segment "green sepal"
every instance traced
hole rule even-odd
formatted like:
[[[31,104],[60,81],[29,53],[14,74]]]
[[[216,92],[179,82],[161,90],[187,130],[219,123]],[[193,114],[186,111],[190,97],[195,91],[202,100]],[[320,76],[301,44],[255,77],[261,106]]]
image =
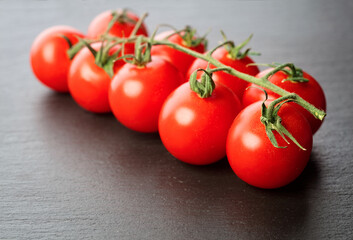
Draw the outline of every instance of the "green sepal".
[[[130,9],[124,8],[122,11],[122,13],[117,13],[117,11],[112,12],[112,16],[113,14],[117,14],[117,16],[118,16],[116,21],[118,21],[120,23],[126,23],[130,22],[131,23],[136,24],[136,20],[133,19],[128,16],[127,14],[129,10]]]
[[[70,49],[73,45],[71,41],[66,35],[62,34],[58,35],[63,38],[64,38],[64,39],[68,44]]]
[[[80,39],[80,42],[82,42],[85,48],[86,46],[95,58],[97,54],[97,51],[94,49],[92,47],[86,40],[82,39]]]
[[[111,12],[112,18],[109,22],[107,27],[104,33],[104,35],[108,34],[111,29],[115,23],[118,19],[119,18],[119,14],[115,11],[113,11]]]
[[[122,24],[129,22],[134,24],[137,22],[133,19],[132,19],[127,15],[128,9],[123,9],[121,13],[116,12],[118,11],[113,11],[111,12],[112,18],[109,22],[107,27],[103,35],[107,35],[116,22],[118,22]]]
[[[254,64],[257,65],[272,67],[273,69],[262,78],[268,79],[277,72],[280,71],[281,71],[287,75],[288,76],[286,79],[282,80],[282,82],[289,81],[293,83],[300,83],[309,82],[309,80],[303,77],[303,71],[302,69],[297,67],[292,63],[287,63],[283,64],[278,63],[274,63],[270,64]]]
[[[144,49],[143,57],[142,59],[143,63],[147,63],[151,61],[151,51],[152,45],[149,41],[148,43],[147,41],[146,46]]]
[[[143,36],[138,36],[135,42],[135,53],[132,62],[132,64],[134,64],[138,66],[144,66],[149,62],[151,62],[151,51],[152,45],[150,41],[148,42],[144,42],[143,40]]]
[[[109,55],[109,52],[111,48],[118,44],[117,42],[113,43],[110,42],[112,41],[107,41],[107,43],[102,42],[100,49],[98,51],[93,48],[92,47],[85,39],[80,39],[80,42],[83,47],[87,47],[94,57],[95,59],[95,64],[105,70],[105,72],[110,76],[108,77],[112,78],[114,74],[114,64],[122,50],[123,49],[120,49],[115,52],[111,55]]]
[[[268,108],[266,107],[265,102],[268,98],[267,92],[263,89],[262,89],[265,93],[265,99],[262,104],[260,121],[264,124],[267,135],[273,146],[277,148],[285,148],[288,146],[279,146],[273,131],[277,132],[287,144],[290,144],[286,137],[287,137],[300,148],[305,151],[306,149],[299,144],[299,143],[293,136],[282,124],[282,120],[278,114],[279,111],[283,104],[290,102],[295,102],[295,95],[291,94],[281,97],[271,102]]]
[[[135,50],[134,54],[135,52],[135,57],[138,58],[140,57],[142,53],[141,52],[142,37],[141,36],[137,37],[137,38],[135,42]]]
[[[224,32],[221,29],[221,35],[223,36],[224,42],[220,45],[215,48],[217,48],[224,45],[224,48],[228,51],[229,55],[233,60],[238,59],[242,59],[249,55],[254,55],[258,56],[262,54],[257,52],[251,52],[250,50],[252,49],[248,48],[242,52],[242,49],[249,43],[253,36],[253,34],[251,34],[248,38],[238,45],[235,45],[233,41],[231,41],[227,40],[227,38]]]
[[[206,50],[207,48],[208,42],[206,38],[208,34],[211,31],[206,32],[202,37],[197,37],[197,30],[189,26],[187,26],[183,29],[179,30],[172,26],[173,25],[165,24],[160,24],[155,30],[151,36],[152,39],[154,39],[159,27],[163,26],[171,28],[173,31],[172,33],[166,36],[165,36],[163,40],[168,40],[168,38],[172,36],[177,34],[180,38],[182,38],[184,42],[186,47],[196,47],[203,43]]]
[[[229,54],[231,55],[232,59],[241,59],[245,57],[250,50],[249,48],[243,53],[241,53],[241,49],[249,43],[253,35],[252,33],[247,39],[238,45],[237,45],[230,49]]]
[[[114,46],[116,46],[114,44],[110,45],[108,45],[105,47],[100,48],[103,49],[102,54],[102,63],[103,63],[102,67],[109,76],[111,78],[113,77],[114,73],[114,64],[119,55],[122,51],[122,49],[120,49],[115,52],[111,55],[109,55],[109,50]]]
[[[212,79],[212,73],[210,73],[206,70],[202,69],[198,69],[192,73],[190,77],[189,82],[191,90],[198,94],[198,96],[202,98],[206,98],[211,96],[215,88],[215,84],[213,80]],[[197,72],[199,71],[203,71],[204,73],[201,77],[201,81],[198,81],[197,78]]]
[[[284,82],[289,81],[295,83],[300,83],[309,82],[309,80],[303,77],[289,77],[281,81]]]
[[[76,36],[76,37],[79,41],[76,44],[72,45],[72,42],[70,47],[67,51],[67,55],[68,53],[69,59],[71,59],[72,60],[77,53],[83,48],[87,45],[86,44],[94,42],[95,41],[79,38],[81,37]]]
[[[114,58],[110,58],[104,65],[103,68],[107,74],[108,74],[110,78],[112,78],[114,74]]]
[[[208,34],[208,32],[201,37],[196,37],[196,29],[193,28],[189,26],[185,26],[187,27],[183,30],[185,31],[179,31],[179,32],[183,32],[183,36],[179,33],[179,36],[183,38],[184,42],[185,42],[187,47],[196,47],[203,43],[205,46],[206,49],[208,43],[206,38]]]
[[[102,45],[98,51],[97,50],[95,56],[94,54],[95,58],[95,61],[96,65],[103,68],[103,66],[105,62],[105,58],[103,50],[104,50],[104,43],[102,43]]]

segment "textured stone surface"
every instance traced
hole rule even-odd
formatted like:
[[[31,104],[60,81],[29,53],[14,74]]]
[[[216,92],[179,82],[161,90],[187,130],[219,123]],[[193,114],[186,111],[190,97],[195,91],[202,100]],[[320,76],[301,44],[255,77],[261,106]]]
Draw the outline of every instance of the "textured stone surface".
[[[353,133],[351,95],[353,88],[353,1],[155,1],[51,1],[0,1],[0,229],[0,239],[347,239],[352,237],[353,193]],[[140,14],[146,11],[150,13],[147,23],[151,32],[158,23],[168,23],[180,28],[187,24],[197,27],[201,34],[212,28],[209,45],[213,47],[221,37],[218,30],[223,29],[230,39],[240,42],[253,32],[254,37],[250,45],[254,51],[261,51],[263,56],[254,58],[258,62],[293,62],[314,76],[322,85],[326,93],[328,105],[328,115],[322,127],[315,136],[312,156],[309,164],[301,176],[289,186],[271,191],[256,189],[240,181],[229,167],[226,159],[206,167],[190,166],[177,161],[164,149],[157,134],[142,134],[130,131],[119,124],[112,115],[96,115],[85,112],[76,105],[69,95],[53,93],[36,81],[30,69],[29,62],[29,51],[32,41],[38,33],[49,26],[61,24],[71,25],[85,32],[91,19],[101,11],[118,7],[130,7]]]

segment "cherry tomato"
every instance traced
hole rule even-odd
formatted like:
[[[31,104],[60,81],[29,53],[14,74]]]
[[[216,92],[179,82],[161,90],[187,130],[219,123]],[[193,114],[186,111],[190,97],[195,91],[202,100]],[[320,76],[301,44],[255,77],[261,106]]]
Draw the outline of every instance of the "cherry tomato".
[[[190,164],[199,165],[204,165],[213,163],[224,157],[226,153],[226,143],[227,133],[231,124],[239,111],[241,107],[240,101],[232,91],[227,87],[219,83],[215,83],[216,86],[211,96],[207,98],[201,98],[194,92],[190,88],[189,83],[185,83],[169,95],[162,108],[159,119],[159,131],[161,139],[165,147],[173,156],[182,161]]]
[[[64,35],[73,45],[79,41],[76,37],[85,37],[79,31],[69,26],[54,26],[45,30],[38,35],[31,46],[30,55],[30,61],[33,72],[39,81],[40,81],[45,85],[54,90],[60,92],[68,92],[67,74],[71,61],[67,55],[67,51],[70,47],[69,43],[65,40]]]
[[[177,67],[180,72],[185,76],[190,66],[195,59],[195,57],[180,51],[174,49],[165,45],[156,45],[152,47],[151,55],[160,56],[170,62]],[[181,36],[176,33],[168,38],[169,41],[200,53],[204,53],[205,49],[205,46],[203,42],[196,46],[188,46]],[[167,31],[159,34],[154,38],[157,40],[164,40],[167,36],[171,35],[174,31]],[[183,32],[179,34],[184,34]],[[187,79],[184,80],[187,81]]]
[[[232,59],[228,52],[225,48],[218,48],[214,53],[213,51],[212,57],[224,64],[233,68],[241,72],[249,74],[255,76],[259,71],[257,66],[247,66],[247,64],[254,63],[252,59],[247,56],[241,59]],[[243,95],[245,89],[249,84],[245,81],[222,71],[214,72],[212,77],[215,82],[220,82],[228,87],[241,99]],[[193,72],[199,68],[206,69],[208,64],[207,62],[201,59],[196,59],[191,66],[188,71],[187,76],[187,80]],[[212,65],[210,65],[210,68],[216,68]],[[197,74],[200,76],[201,72]]]
[[[78,52],[73,61],[69,70],[68,81],[70,92],[73,98],[82,108],[95,113],[105,113],[111,111],[108,99],[108,91],[111,80],[110,76],[106,73],[104,69],[96,65],[94,56],[86,47]],[[121,68],[124,63],[122,60],[114,62],[114,72],[117,72]],[[119,50],[120,46],[118,45],[110,49],[109,53],[110,55]],[[101,43],[96,43],[91,45],[97,51],[101,48]],[[129,49],[125,48],[125,54],[132,53]]]
[[[286,146],[286,148],[275,148],[270,141],[266,134],[265,126],[260,122],[261,112],[261,106],[262,102],[257,102],[242,110],[235,119],[229,131],[227,142],[227,156],[230,164],[233,170],[239,178],[251,185],[261,188],[278,188],[286,185],[296,179],[301,173],[309,160],[312,147],[312,135],[310,126],[305,117],[289,104],[284,104],[280,109],[278,113],[282,120],[282,124],[306,150],[301,149],[289,139],[290,144],[286,143],[276,131],[274,134],[279,146]]]
[[[278,86],[290,92],[294,92],[300,96],[305,100],[312,104],[316,107],[322,110],[326,111],[326,102],[324,93],[321,87],[317,81],[311,76],[307,73],[303,71],[303,77],[309,80],[308,82],[300,82],[282,81],[288,77],[285,72],[279,71],[270,77],[269,81]],[[257,101],[265,100],[265,95],[263,91],[257,88],[249,87],[245,92],[242,99],[242,103],[244,107],[245,107]],[[309,122],[311,126],[313,134],[321,127],[322,121],[316,118],[309,112],[295,103],[290,103],[295,107],[304,115]],[[270,68],[263,71],[255,77],[259,78],[263,77],[273,69]],[[267,91],[270,99],[274,99],[279,97],[279,95],[271,91]],[[249,85],[254,87],[254,84]]]
[[[92,39],[99,38],[103,34],[104,34],[107,28],[109,23],[113,19],[112,11],[108,10],[103,12],[94,18],[90,24],[88,28],[87,37]],[[109,34],[114,36],[121,37],[129,37],[135,26],[135,23],[140,19],[135,14],[130,11],[126,11],[126,17],[130,19],[130,20],[125,19],[117,20],[112,27],[109,32]],[[148,36],[147,29],[143,23],[135,35],[141,35]],[[118,9],[117,12],[118,14],[122,14],[124,10]]]
[[[130,129],[141,132],[158,132],[158,118],[161,107],[164,101],[171,92],[182,83],[183,78],[180,72],[169,62],[159,57],[152,57],[152,61],[142,67],[128,63],[124,65],[114,77],[109,88],[109,99],[112,110],[117,120]]]

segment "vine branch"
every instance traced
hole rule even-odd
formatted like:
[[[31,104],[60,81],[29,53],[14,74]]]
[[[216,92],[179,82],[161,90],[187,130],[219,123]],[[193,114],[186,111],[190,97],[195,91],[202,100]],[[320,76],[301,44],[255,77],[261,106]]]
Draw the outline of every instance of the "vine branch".
[[[250,83],[253,83],[264,88],[272,91],[282,96],[291,94],[297,100],[296,102],[307,110],[318,119],[323,120],[326,115],[324,111],[317,108],[311,104],[306,101],[298,95],[294,93],[289,92],[283,89],[272,83],[265,78],[257,78],[253,76],[240,72],[224,64],[213,58],[209,55],[202,54],[179,45],[163,40],[153,40],[151,45],[166,45],[172,48],[186,53],[197,58],[202,59],[219,68],[223,68],[227,69],[227,73],[242,79]],[[144,37],[143,41],[150,41],[148,37]]]
[[[115,44],[123,44],[135,42],[138,39],[141,43],[145,43],[153,45],[165,45],[170,47],[174,49],[188,54],[196,58],[204,60],[229,74],[244,80],[250,83],[252,83],[276,93],[282,96],[285,96],[290,94],[296,99],[296,103],[300,105],[312,114],[316,119],[323,120],[327,114],[324,111],[317,108],[311,104],[306,101],[298,95],[294,93],[289,92],[268,81],[266,77],[261,78],[257,78],[248,74],[240,72],[220,62],[212,57],[211,54],[202,54],[177,44],[171,42],[167,40],[155,40],[155,39],[140,35],[141,36],[137,36],[133,35],[127,38],[122,38],[106,35],[104,37],[105,40],[109,40],[114,41]],[[143,18],[147,17],[145,14]]]

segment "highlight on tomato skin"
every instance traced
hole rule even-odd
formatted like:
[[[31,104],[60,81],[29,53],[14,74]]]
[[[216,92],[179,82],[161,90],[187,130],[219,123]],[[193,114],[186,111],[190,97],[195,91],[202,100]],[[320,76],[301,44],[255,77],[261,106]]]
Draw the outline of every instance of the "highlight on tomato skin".
[[[279,113],[283,125],[306,150],[302,150],[295,144],[288,139],[290,143],[286,143],[278,133],[274,132],[277,141],[280,146],[286,148],[277,148],[273,146],[266,133],[265,127],[260,121],[262,101],[251,104],[242,110],[235,119],[230,128],[227,140],[227,157],[231,167],[237,176],[246,183],[259,188],[269,189],[280,188],[294,181],[302,172],[309,161],[312,148],[313,140],[310,124],[302,114],[289,104],[285,104],[280,108]]]
[[[109,32],[110,35],[118,37],[129,37],[135,26],[135,23],[139,20],[138,16],[129,10],[125,11],[126,17],[121,20],[117,20],[112,27]],[[94,18],[89,25],[87,33],[87,37],[92,39],[96,39],[100,37],[105,32],[108,27],[109,22],[113,19],[112,10],[108,10],[101,13]],[[147,28],[143,23],[137,31],[136,35],[141,35],[148,36]],[[115,11],[119,14],[123,14],[124,9],[118,9]]]
[[[315,119],[311,113],[321,119],[325,118],[326,104],[325,94],[319,83],[310,75],[290,63],[267,65],[273,67],[260,72],[250,55],[259,55],[244,48],[252,38],[252,34],[243,42],[237,45],[227,39],[223,31],[224,42],[212,50],[212,56],[206,53],[207,42],[205,37],[198,38],[194,29],[187,27],[179,31],[165,31],[154,37],[157,42],[153,42],[153,38],[149,38],[146,26],[143,22],[147,14],[140,18],[128,9],[103,11],[90,22],[87,36],[71,26],[58,25],[46,29],[35,38],[30,51],[30,62],[33,73],[40,82],[56,92],[69,92],[76,103],[85,110],[94,113],[107,113],[112,112],[117,121],[131,130],[146,133],[158,132],[162,143],[168,152],[175,158],[186,164],[199,165],[212,164],[226,157],[232,170],[241,180],[254,187],[266,189],[280,188],[295,181],[304,170],[310,158],[313,144],[313,134],[322,126],[322,120]],[[274,90],[277,86],[291,93],[282,97],[267,89],[268,99],[265,104],[272,106],[261,108],[266,95],[258,86],[247,82],[255,82]],[[265,75],[269,80],[262,84],[253,77],[264,79]],[[204,54],[202,58],[208,61],[191,56]],[[182,51],[175,50],[180,46],[187,48]],[[236,71],[228,71],[227,65]],[[233,75],[242,75],[240,79]],[[303,109],[300,105],[305,106],[308,110]],[[220,67],[216,68],[211,62]],[[309,106],[308,102],[316,107]]]
[[[290,92],[296,93],[305,100],[312,104],[316,107],[326,112],[326,100],[324,92],[322,88],[318,82],[311,75],[304,71],[303,73],[303,77],[310,81],[306,82],[302,82],[282,81],[288,78],[288,77],[284,72],[280,71],[272,75],[268,80],[274,84]],[[242,102],[243,108],[255,102],[264,100],[265,96],[264,92],[257,86],[254,84],[250,84],[248,89],[244,93],[242,98]],[[309,122],[311,126],[314,135],[321,126],[323,121],[315,118],[312,114],[302,107],[294,103],[289,103],[304,115]],[[263,77],[274,68],[269,68],[256,75],[257,79]],[[269,99],[274,99],[279,97],[279,95],[271,91],[267,90],[268,95]]]
[[[156,45],[152,47],[151,54],[154,56],[159,56],[165,59],[175,65],[181,73],[185,76],[189,68],[193,62],[196,58],[188,54],[174,49],[165,45]],[[167,40],[173,43],[180,45],[184,47],[195,51],[199,53],[204,53],[206,49],[206,45],[202,42],[196,46],[187,46],[185,41],[183,39],[179,34],[184,35],[184,31],[178,34],[172,34],[175,32],[172,30],[166,31],[159,34],[154,38],[157,40],[165,40],[166,37],[168,37]],[[185,78],[185,81],[189,80]]]
[[[190,89],[189,83],[184,83],[169,95],[162,107],[159,119],[159,132],[162,142],[165,147],[174,157],[183,162],[195,165],[207,165],[218,161],[224,157],[226,153],[226,140],[229,127],[240,110],[241,106],[240,102],[236,95],[227,87],[219,83],[215,83],[216,86],[211,96],[206,98],[200,98],[195,92]]]
[[[257,66],[251,66],[247,65],[255,62],[248,56],[243,57],[245,58],[239,59],[232,59],[229,55],[228,51],[224,47],[219,48],[213,52],[212,57],[224,64],[233,68],[241,72],[254,76],[260,72]],[[217,72],[213,73],[213,79],[215,82],[219,82],[225,85],[231,89],[239,98],[241,100],[245,90],[249,83],[239,78],[222,71]],[[196,69],[201,68],[206,69],[208,64],[209,63],[201,59],[196,59],[192,64],[189,69],[187,73],[187,78],[191,77],[190,76]],[[209,67],[212,69],[216,66],[210,65]],[[200,73],[202,72],[198,73],[198,77],[202,74]]]
[[[158,117],[163,103],[169,94],[183,82],[183,76],[175,66],[163,59],[157,56],[152,56],[152,61],[147,63],[142,67],[127,62],[117,73],[112,80],[109,89],[109,100],[112,111],[117,120],[129,129],[140,132],[149,133],[158,131]]]
[[[67,51],[70,47],[69,40],[72,45],[78,42],[77,37],[85,37],[81,32],[70,26],[59,25],[57,26],[53,26],[42,31],[35,39],[32,44],[30,51],[30,62],[32,70],[37,79],[46,86],[55,91],[60,92],[68,92],[67,75],[71,61],[67,55]]]
[[[95,62],[95,57],[86,46],[77,53],[70,67],[68,75],[68,82],[71,95],[77,104],[86,110],[95,113],[107,113],[111,111],[108,99],[108,91],[111,80],[110,76],[106,73],[104,69],[98,66]],[[113,70],[116,73],[125,63],[122,59],[114,63]],[[121,46],[120,45],[116,45],[109,50],[109,56],[120,50]],[[100,42],[91,44],[92,48],[97,51],[103,46]],[[134,51],[131,49],[125,48],[124,51]]]

